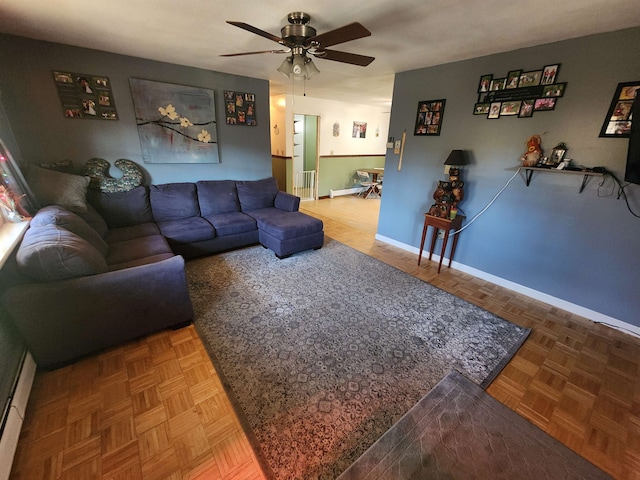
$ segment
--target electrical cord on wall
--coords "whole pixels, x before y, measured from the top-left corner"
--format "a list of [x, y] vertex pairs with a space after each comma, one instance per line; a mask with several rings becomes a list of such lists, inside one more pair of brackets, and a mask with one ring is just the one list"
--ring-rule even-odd
[[[630, 184], [623, 185], [616, 175], [605, 167], [595, 167], [594, 172], [596, 169], [605, 175], [598, 187], [598, 192], [606, 180], [607, 176], [611, 177], [618, 186], [618, 191], [617, 198], [623, 197], [625, 201], [627, 208], [632, 215], [640, 219], [640, 215], [634, 212], [629, 203], [625, 190]], [[522, 167], [519, 167], [515, 173], [495, 195], [485, 207], [463, 226], [459, 230], [453, 231], [453, 235], [460, 233], [469, 226], [488, 209], [503, 192], [511, 182], [521, 171]], [[613, 191], [608, 195], [602, 195], [598, 194], [598, 196], [609, 196], [613, 195]]]
[[627, 196], [625, 190], [630, 184], [623, 185], [616, 175], [605, 167], [596, 167], [604, 174], [604, 178], [600, 183], [598, 187], [598, 196], [609, 196], [613, 195], [613, 191], [608, 195], [600, 195], [600, 189], [604, 184], [606, 180], [607, 176], [611, 177], [618, 186], [618, 190], [617, 199], [624, 198], [627, 208], [631, 214], [637, 218], [640, 218], [640, 215], [635, 213], [631, 207]]
[[461, 232], [469, 226], [478, 218], [492, 205], [508, 186], [511, 182], [521, 171], [521, 167], [520, 166], [514, 174], [505, 184], [494, 196], [487, 205], [470, 220], [463, 226], [458, 230], [453, 232], [453, 236]]

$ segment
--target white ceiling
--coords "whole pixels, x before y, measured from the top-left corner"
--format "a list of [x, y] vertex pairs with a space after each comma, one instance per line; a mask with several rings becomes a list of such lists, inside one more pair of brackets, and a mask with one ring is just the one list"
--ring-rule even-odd
[[[617, 30], [640, 25], [640, 4], [635, 0], [301, 0], [0, 0], [0, 32], [161, 61], [270, 80], [271, 94], [292, 93], [372, 105], [390, 105], [394, 73], [597, 33]], [[276, 71], [285, 55], [266, 54], [225, 58], [218, 55], [280, 48], [277, 43], [228, 24], [226, 20], [241, 21], [278, 36], [291, 11], [303, 11], [311, 15], [311, 24], [320, 34], [356, 21], [361, 23], [372, 32], [372, 36], [331, 47], [333, 49], [377, 57], [367, 68], [319, 59], [313, 59], [321, 73], [305, 83], [288, 80]]]

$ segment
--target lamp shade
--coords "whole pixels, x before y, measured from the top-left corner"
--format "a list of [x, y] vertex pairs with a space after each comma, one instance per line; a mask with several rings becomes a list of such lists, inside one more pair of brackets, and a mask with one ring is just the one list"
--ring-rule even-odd
[[303, 77], [305, 74], [304, 63], [305, 65], [305, 57], [298, 55], [294, 55], [292, 61], [292, 72], [295, 77]]
[[277, 71], [278, 71], [288, 78], [298, 80], [309, 79], [320, 72], [310, 58], [300, 54], [294, 54], [284, 59]]
[[292, 72], [293, 67], [292, 66], [292, 57], [288, 57], [286, 58], [285, 58], [280, 66], [277, 70], [278, 71], [284, 75], [285, 77], [290, 78], [290, 76]]
[[307, 58], [306, 61], [305, 65], [306, 69], [306, 78], [309, 79], [314, 76], [318, 73], [321, 73], [310, 58]]
[[447, 159], [444, 163], [444, 165], [457, 166], [468, 165], [468, 161], [466, 156], [463, 150], [452, 150]]

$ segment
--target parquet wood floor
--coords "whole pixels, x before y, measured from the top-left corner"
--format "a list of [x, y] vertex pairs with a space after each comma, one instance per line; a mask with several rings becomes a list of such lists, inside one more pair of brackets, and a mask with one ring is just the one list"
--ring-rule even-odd
[[[84, 359], [54, 372], [37, 372], [12, 473], [11, 480], [98, 479], [130, 479], [255, 480], [263, 478], [251, 448], [195, 329], [191, 326], [180, 330], [160, 332]], [[617, 479], [640, 479], [640, 339], [598, 324], [446, 267], [438, 275], [436, 262], [423, 261], [419, 268], [415, 255], [375, 240], [380, 200], [341, 197], [302, 203], [301, 210], [323, 219], [327, 235], [448, 291], [517, 324], [532, 328], [532, 333], [518, 353], [488, 389], [488, 393]]]

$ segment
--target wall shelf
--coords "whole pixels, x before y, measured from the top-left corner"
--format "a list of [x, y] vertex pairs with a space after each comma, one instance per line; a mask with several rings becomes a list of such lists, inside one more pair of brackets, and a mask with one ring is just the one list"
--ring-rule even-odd
[[567, 170], [560, 170], [552, 168], [530, 167], [525, 167], [525, 176], [526, 186], [529, 186], [534, 172], [543, 172], [550, 173], [565, 174], [582, 175], [583, 179], [578, 193], [582, 193], [587, 183], [589, 178], [593, 176], [597, 176], [602, 177], [604, 173], [598, 172], [587, 171]]

